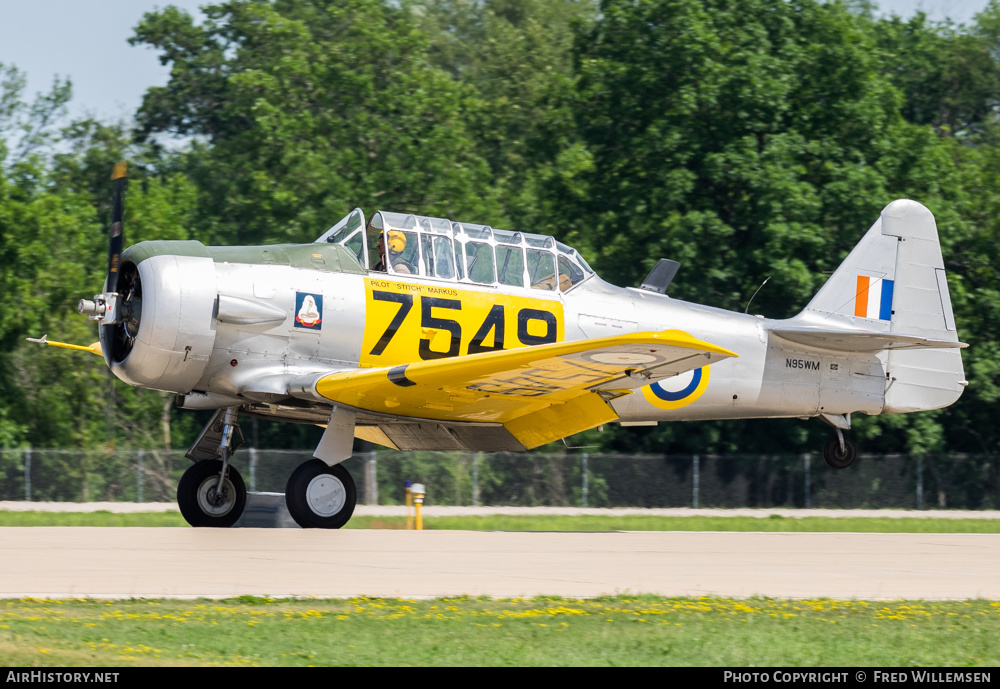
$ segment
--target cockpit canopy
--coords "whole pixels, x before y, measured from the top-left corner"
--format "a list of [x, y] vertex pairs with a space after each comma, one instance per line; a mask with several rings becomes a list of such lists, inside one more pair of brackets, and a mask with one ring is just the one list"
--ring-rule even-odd
[[357, 208], [315, 241], [340, 244], [351, 251], [367, 270], [396, 275], [412, 275], [462, 283], [529, 288], [553, 291], [567, 291], [595, 273], [576, 250], [548, 236], [497, 229], [482, 225], [455, 222], [445, 219], [381, 211], [376, 212], [366, 227], [363, 211]]

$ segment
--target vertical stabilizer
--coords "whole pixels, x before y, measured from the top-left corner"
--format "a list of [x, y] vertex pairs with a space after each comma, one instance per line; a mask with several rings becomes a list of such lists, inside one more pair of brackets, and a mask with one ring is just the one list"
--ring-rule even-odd
[[[817, 326], [836, 326], [959, 342], [935, 220], [928, 208], [912, 200], [897, 200], [887, 206], [877, 221], [796, 320]], [[925, 349], [891, 349], [886, 354], [886, 384], [884, 413], [905, 412], [932, 409], [950, 405], [960, 396], [965, 384], [961, 355], [958, 349], [929, 348]]]

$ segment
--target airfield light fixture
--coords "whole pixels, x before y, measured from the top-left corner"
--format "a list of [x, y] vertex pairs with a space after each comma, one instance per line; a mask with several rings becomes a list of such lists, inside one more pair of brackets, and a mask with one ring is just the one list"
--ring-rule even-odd
[[415, 509], [415, 530], [422, 530], [422, 518], [421, 509], [425, 496], [425, 486], [420, 483], [414, 483], [411, 487]]

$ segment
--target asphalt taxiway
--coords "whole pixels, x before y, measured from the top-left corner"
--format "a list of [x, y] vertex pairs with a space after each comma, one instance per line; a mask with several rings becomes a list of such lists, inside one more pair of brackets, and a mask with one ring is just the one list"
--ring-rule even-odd
[[459, 595], [502, 597], [550, 595], [581, 597], [626, 593], [683, 596], [891, 599], [1000, 599], [1000, 534], [940, 534], [649, 532], [580, 533], [355, 530], [136, 528], [80, 527], [0, 527], [0, 597], [227, 597], [245, 595], [340, 597], [367, 596], [417, 598]]

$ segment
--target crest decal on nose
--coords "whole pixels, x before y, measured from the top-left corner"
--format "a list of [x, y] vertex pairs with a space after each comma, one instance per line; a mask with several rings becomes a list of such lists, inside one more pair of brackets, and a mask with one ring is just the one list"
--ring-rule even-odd
[[296, 292], [296, 306], [295, 327], [313, 330], [320, 330], [322, 321], [323, 299], [322, 295]]

